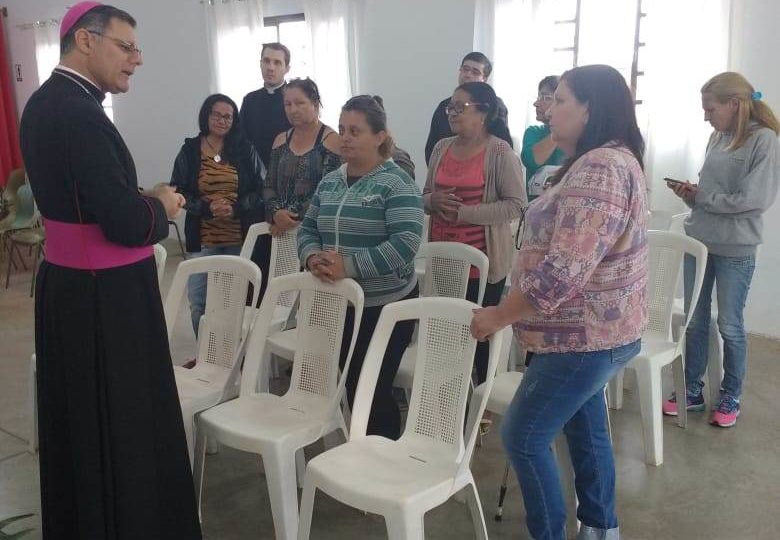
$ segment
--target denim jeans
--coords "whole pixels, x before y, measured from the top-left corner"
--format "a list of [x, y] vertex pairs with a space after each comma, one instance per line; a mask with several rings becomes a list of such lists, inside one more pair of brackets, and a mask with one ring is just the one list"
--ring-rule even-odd
[[[688, 393], [696, 395], [700, 394], [704, 385], [702, 381], [708, 362], [708, 335], [711, 316], [712, 290], [716, 285], [718, 314], [717, 320], [719, 331], [724, 343], [723, 356], [724, 378], [721, 385], [721, 392], [739, 401], [746, 371], [747, 353], [747, 342], [743, 314], [748, 292], [755, 266], [755, 256], [737, 257], [728, 257], [709, 254], [707, 260], [701, 292], [686, 333], [686, 363], [685, 374]], [[684, 263], [685, 309], [688, 313], [695, 274], [695, 259], [687, 254]]]
[[615, 510], [615, 471], [604, 392], [606, 383], [640, 351], [642, 342], [638, 341], [612, 349], [583, 353], [535, 353], [518, 390], [505, 414], [501, 430], [504, 445], [519, 481], [526, 509], [528, 529], [534, 539], [565, 540], [566, 513], [557, 465], [550, 446], [561, 429], [565, 433], [575, 474], [575, 485], [579, 501], [577, 516], [583, 525], [605, 531], [618, 528]]
[[[194, 332], [197, 338], [200, 318], [204, 314], [206, 302], [208, 273], [200, 273], [190, 276], [188, 283], [188, 298], [190, 306], [192, 324]], [[202, 246], [200, 252], [195, 252], [189, 253], [189, 258], [195, 258], [216, 255], [239, 255], [241, 250], [241, 245], [229, 246], [216, 246], [210, 247]]]

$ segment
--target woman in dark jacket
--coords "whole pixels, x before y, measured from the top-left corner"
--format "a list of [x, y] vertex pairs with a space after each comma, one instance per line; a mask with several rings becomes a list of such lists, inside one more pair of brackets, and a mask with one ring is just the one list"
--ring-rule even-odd
[[[249, 225], [265, 220], [261, 193], [264, 170], [258, 154], [242, 134], [237, 106], [228, 96], [215, 94], [206, 98], [199, 112], [199, 136], [186, 139], [175, 161], [171, 182], [186, 199], [185, 235], [187, 251], [194, 257], [225, 254], [238, 255]], [[188, 289], [193, 328], [197, 336], [199, 322], [205, 308], [207, 275], [199, 274], [190, 278]]]

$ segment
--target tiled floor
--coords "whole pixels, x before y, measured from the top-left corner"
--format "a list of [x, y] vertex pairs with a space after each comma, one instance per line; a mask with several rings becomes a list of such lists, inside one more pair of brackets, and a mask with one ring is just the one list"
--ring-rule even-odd
[[[780, 343], [753, 336], [750, 342], [750, 361], [743, 402], [744, 413], [735, 429], [721, 430], [707, 425], [704, 414], [691, 414], [688, 430], [678, 429], [672, 419], [665, 419], [665, 464], [658, 468], [644, 465], [638, 406], [635, 395], [627, 389], [624, 410], [612, 413], [618, 480], [618, 510], [624, 539], [700, 539], [715, 540], [780, 538], [780, 417], [777, 404], [780, 386]], [[26, 450], [30, 427], [27, 405], [28, 361], [33, 348], [32, 301], [28, 298], [29, 274], [14, 274], [9, 291], [0, 290], [0, 480], [0, 520], [10, 516], [39, 511], [37, 458]], [[203, 529], [207, 539], [273, 539], [272, 522], [261, 462], [253, 456], [225, 448], [207, 459]], [[492, 521], [504, 459], [496, 434], [490, 434], [476, 455], [473, 467], [488, 520], [489, 537], [496, 539], [528, 538], [523, 523], [524, 513], [516, 482], [511, 481], [503, 523]], [[383, 520], [376, 516], [366, 516], [324, 496], [317, 496], [312, 539], [386, 538]], [[473, 533], [465, 508], [453, 500], [426, 515], [426, 538], [473, 538]], [[192, 353], [186, 312], [176, 326], [174, 355], [179, 362]], [[38, 529], [24, 538], [40, 538], [38, 516], [10, 525], [6, 533], [30, 527]], [[170, 243], [166, 289], [176, 265], [181, 259], [177, 247]], [[308, 453], [321, 451], [317, 444]]]

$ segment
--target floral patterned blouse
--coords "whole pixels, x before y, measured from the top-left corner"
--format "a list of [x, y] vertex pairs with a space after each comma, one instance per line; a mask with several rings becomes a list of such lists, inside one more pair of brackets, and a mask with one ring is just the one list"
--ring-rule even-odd
[[524, 347], [533, 352], [558, 353], [606, 350], [631, 343], [639, 339], [647, 324], [646, 286], [648, 269], [647, 221], [648, 207], [645, 176], [640, 165], [627, 148], [609, 144], [584, 154], [574, 163], [558, 184], [549, 189], [528, 207], [521, 245], [512, 274], [512, 288], [521, 291], [538, 312], [534, 317], [514, 324], [515, 335]]

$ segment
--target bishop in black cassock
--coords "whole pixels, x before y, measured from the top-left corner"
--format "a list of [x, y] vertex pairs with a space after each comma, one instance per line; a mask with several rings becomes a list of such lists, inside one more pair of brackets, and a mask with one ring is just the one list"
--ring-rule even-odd
[[[126, 265], [101, 261], [92, 232], [99, 235], [119, 262], [168, 236], [168, 198], [139, 195], [135, 166], [124, 141], [101, 107], [105, 91], [126, 91], [130, 74], [141, 62], [129, 21], [112, 18], [101, 34], [85, 30], [73, 16], [107, 11], [93, 2], [77, 4], [63, 19], [61, 30], [78, 44], [27, 102], [21, 121], [21, 147], [31, 186], [47, 230], [47, 260], [42, 263], [36, 289], [35, 310], [42, 514], [44, 539], [197, 539], [201, 537], [180, 407], [173, 372], [154, 259], [151, 255]], [[72, 259], [94, 265], [86, 269]], [[95, 74], [107, 78], [105, 86]]]

